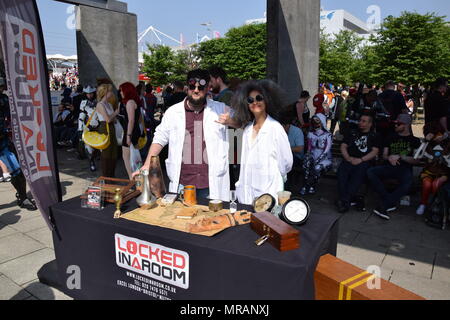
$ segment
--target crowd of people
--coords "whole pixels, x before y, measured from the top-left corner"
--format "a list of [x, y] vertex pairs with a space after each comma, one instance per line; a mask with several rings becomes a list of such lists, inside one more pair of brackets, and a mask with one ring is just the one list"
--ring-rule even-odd
[[50, 89], [54, 91], [60, 91], [58, 90], [64, 89], [63, 86], [64, 85], [67, 87], [71, 87], [73, 88], [79, 85], [79, 81], [78, 70], [75, 66], [74, 68], [66, 68], [64, 71], [60, 72], [54, 72], [50, 73], [49, 77], [50, 85]]
[[[231, 87], [225, 70], [216, 67], [209, 70], [195, 70], [188, 73], [185, 83], [176, 81], [159, 93], [149, 84], [127, 82], [120, 85], [117, 94], [110, 80], [100, 78], [96, 86], [77, 86], [75, 92], [63, 85], [61, 104], [54, 119], [54, 131], [59, 147], [78, 152], [80, 159], [88, 158], [90, 171], [97, 171], [96, 160], [100, 159], [101, 176], [114, 178], [118, 159], [121, 153], [128, 177], [132, 179], [142, 171], [149, 168], [152, 157], [159, 156], [170, 181], [169, 191], [176, 194], [187, 185], [195, 185], [199, 196], [229, 201], [231, 189], [235, 190], [240, 203], [251, 205], [255, 198], [265, 193], [276, 195], [287, 188], [304, 196], [316, 193], [323, 176], [335, 168], [337, 175], [336, 209], [342, 214], [354, 207], [359, 210], [366, 210], [365, 199], [369, 189], [378, 194], [378, 204], [373, 211], [380, 218], [388, 220], [404, 197], [414, 192], [414, 167], [421, 167], [422, 196], [416, 212], [419, 216], [425, 213], [440, 190], [448, 187], [450, 148], [450, 100], [447, 79], [438, 79], [431, 90], [425, 91], [389, 81], [380, 88], [361, 84], [346, 88], [323, 84], [313, 97], [306, 91], [301, 92], [298, 100], [290, 104], [283, 89], [270, 80], [244, 81]], [[229, 129], [243, 129], [241, 158], [236, 160], [240, 165], [230, 165]], [[88, 130], [109, 136], [109, 145], [101, 150], [85, 143], [82, 133]], [[415, 137], [412, 130], [413, 121], [422, 104], [425, 110], [424, 140]], [[14, 177], [9, 167], [0, 164], [5, 182]], [[138, 150], [142, 163], [138, 169], [130, 159]], [[338, 146], [339, 152], [333, 152], [333, 146]]]

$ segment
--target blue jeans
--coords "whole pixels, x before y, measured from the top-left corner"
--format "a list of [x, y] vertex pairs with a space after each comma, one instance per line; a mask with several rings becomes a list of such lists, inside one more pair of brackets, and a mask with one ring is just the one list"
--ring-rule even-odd
[[364, 182], [365, 181], [370, 164], [369, 162], [364, 162], [357, 166], [355, 166], [348, 162], [344, 160], [341, 164], [339, 168], [337, 173], [338, 183], [339, 199], [348, 205], [354, 196], [355, 197], [359, 189]]
[[[384, 209], [387, 209], [397, 205], [401, 198], [409, 193], [413, 182], [413, 174], [411, 166], [399, 165], [401, 166], [384, 165], [386, 166], [381, 166], [370, 169], [367, 174], [372, 187], [380, 196]], [[389, 193], [384, 186], [383, 179], [388, 179], [386, 178], [398, 180], [399, 184], [393, 192]]]

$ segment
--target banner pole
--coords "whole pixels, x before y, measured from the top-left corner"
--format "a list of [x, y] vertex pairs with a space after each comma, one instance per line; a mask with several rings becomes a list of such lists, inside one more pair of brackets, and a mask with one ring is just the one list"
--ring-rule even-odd
[[43, 31], [40, 16], [39, 10], [37, 5], [36, 0], [33, 0], [33, 4], [36, 14], [37, 25], [39, 32], [39, 37], [42, 44], [42, 54], [45, 59], [44, 68], [46, 75], [45, 74], [46, 82], [46, 88], [48, 96], [48, 102], [49, 110], [48, 110], [50, 117], [52, 131], [51, 129], [51, 140], [53, 144], [53, 151], [55, 170], [55, 175], [57, 187], [58, 195], [58, 201], [62, 203], [62, 189], [60, 181], [59, 171], [59, 167], [57, 159], [57, 147], [56, 140], [54, 136], [54, 129], [52, 119], [53, 119], [51, 95], [49, 83], [49, 73], [47, 61], [46, 56], [46, 49], [43, 35]]

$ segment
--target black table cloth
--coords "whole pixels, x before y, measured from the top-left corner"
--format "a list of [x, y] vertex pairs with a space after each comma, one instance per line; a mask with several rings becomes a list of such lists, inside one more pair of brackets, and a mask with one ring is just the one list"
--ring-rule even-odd
[[[268, 243], [260, 247], [254, 245], [259, 236], [247, 225], [227, 229], [213, 237], [205, 237], [138, 223], [124, 219], [113, 220], [114, 206], [109, 204], [102, 212], [81, 208], [79, 198], [75, 198], [51, 207], [52, 219], [56, 227], [53, 236], [59, 278], [64, 293], [76, 299], [125, 299], [222, 300], [309, 300], [314, 299], [314, 273], [320, 256], [327, 253], [336, 254], [338, 215], [312, 212], [311, 216], [306, 225], [300, 227], [300, 249], [286, 252], [280, 252]], [[135, 199], [122, 207], [122, 212], [129, 212], [137, 207]], [[129, 252], [150, 258], [126, 261]], [[127, 247], [126, 239], [133, 239]], [[131, 265], [126, 270], [123, 263]]]

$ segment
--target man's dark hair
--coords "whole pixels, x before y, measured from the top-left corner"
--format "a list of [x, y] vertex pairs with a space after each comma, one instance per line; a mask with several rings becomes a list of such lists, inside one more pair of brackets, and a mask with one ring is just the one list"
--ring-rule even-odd
[[391, 87], [396, 85], [396, 83], [394, 81], [390, 80], [385, 83], [385, 88]]
[[153, 88], [151, 84], [147, 84], [145, 88], [146, 93], [151, 93], [153, 92]]
[[174, 81], [173, 85], [175, 89], [184, 90], [184, 84], [180, 81]]
[[190, 79], [194, 79], [195, 78], [206, 80], [208, 84], [210, 81], [210, 75], [208, 71], [203, 69], [195, 69], [197, 70], [190, 71], [187, 76], [187, 81], [188, 83]]
[[220, 77], [224, 83], [228, 83], [228, 79], [226, 71], [220, 67], [216, 66], [213, 67], [209, 69], [209, 74], [210, 72], [211, 77], [218, 78]]
[[308, 98], [310, 97], [310, 93], [307, 91], [302, 91], [300, 97], [301, 98]]

